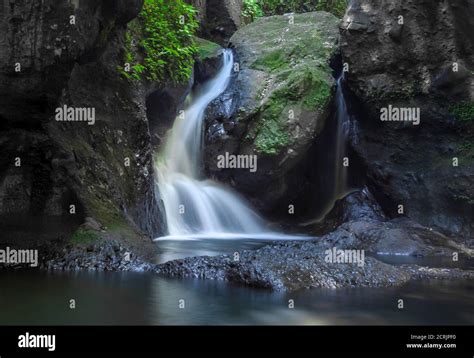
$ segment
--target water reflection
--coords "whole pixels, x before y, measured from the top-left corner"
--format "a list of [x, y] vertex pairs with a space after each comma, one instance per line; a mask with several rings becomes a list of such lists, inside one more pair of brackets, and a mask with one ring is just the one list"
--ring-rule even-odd
[[[328, 289], [306, 290], [294, 293], [276, 293], [228, 284], [223, 282], [192, 279], [169, 279], [150, 274], [126, 273], [99, 273], [53, 274], [36, 271], [0, 272], [0, 324], [65, 324], [140, 325], [204, 325], [213, 324], [234, 325], [253, 324], [276, 325], [286, 324], [291, 325], [362, 325], [377, 324], [388, 325], [417, 324], [474, 325], [474, 281], [418, 281], [400, 288], [366, 289]], [[402, 311], [397, 308], [398, 298], [403, 298], [405, 307]], [[76, 300], [76, 310], [69, 309], [69, 302], [72, 298]], [[179, 299], [184, 299], [185, 309], [179, 309]], [[295, 309], [288, 308], [289, 299], [294, 300]]]

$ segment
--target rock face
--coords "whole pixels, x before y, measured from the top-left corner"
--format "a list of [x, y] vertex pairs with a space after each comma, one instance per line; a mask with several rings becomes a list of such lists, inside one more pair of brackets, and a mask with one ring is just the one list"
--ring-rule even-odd
[[[0, 213], [28, 216], [90, 216], [111, 229], [124, 225], [152, 234], [162, 230], [162, 220], [155, 200], [151, 144], [145, 108], [146, 93], [149, 89], [142, 85], [132, 85], [119, 76], [117, 66], [123, 64], [123, 35], [126, 23], [138, 14], [143, 4], [142, 0], [126, 1], [92, 1], [68, 2], [40, 1], [4, 1], [0, 6], [0, 128]], [[55, 121], [55, 110], [63, 106], [95, 109], [95, 123]]]
[[[321, 132], [328, 117], [335, 84], [329, 64], [337, 47], [339, 19], [328, 13], [317, 12], [290, 16], [274, 16], [260, 19], [238, 30], [231, 39], [231, 45], [234, 49], [239, 67], [232, 85], [227, 92], [213, 103], [207, 113], [206, 168], [209, 174], [219, 180], [231, 183], [240, 191], [250, 197], [259, 208], [264, 210], [274, 206], [290, 189], [292, 178], [287, 174], [301, 161], [314, 139]], [[222, 169], [217, 166], [218, 156], [226, 153], [238, 155], [257, 155], [258, 167], [255, 173], [246, 169]]]
[[198, 11], [198, 18], [201, 24], [200, 35], [205, 38], [213, 41], [225, 46], [230, 38], [237, 29], [241, 26], [242, 22], [241, 16], [243, 4], [243, 0], [188, 0]]
[[[364, 104], [361, 113], [357, 138], [353, 138], [353, 145], [367, 167], [369, 187], [387, 214], [392, 217], [404, 215], [427, 226], [461, 235], [472, 236], [474, 231], [474, 153], [472, 144], [474, 137], [474, 119], [472, 113], [474, 94], [474, 41], [471, 35], [474, 31], [474, 6], [471, 1], [413, 2], [394, 0], [382, 3], [374, 0], [353, 0], [341, 26], [341, 48], [344, 62], [349, 64], [347, 82], [356, 97]], [[420, 108], [420, 125], [408, 122], [381, 122], [380, 109], [390, 106], [401, 108]]]

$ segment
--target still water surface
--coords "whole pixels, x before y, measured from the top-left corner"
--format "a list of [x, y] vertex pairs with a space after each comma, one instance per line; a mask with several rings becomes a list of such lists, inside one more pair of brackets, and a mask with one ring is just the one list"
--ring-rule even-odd
[[[421, 324], [474, 325], [474, 281], [445, 281], [429, 280], [414, 282], [399, 288], [316, 289], [290, 293], [277, 293], [234, 285], [222, 282], [193, 279], [168, 279], [149, 273], [66, 273], [58, 272], [52, 273], [33, 270], [0, 272], [0, 324], [63, 325], [75, 324], [84, 325], [95, 324], [110, 325], [253, 324], [309, 324], [322, 325], [380, 324], [384, 325]], [[160, 250], [159, 262], [191, 255], [231, 253], [244, 248], [257, 248], [265, 243], [258, 241], [247, 241], [201, 240], [190, 242], [158, 242]], [[399, 298], [404, 299], [404, 310], [399, 310], [396, 304]], [[76, 299], [76, 310], [69, 309], [69, 299]], [[294, 299], [295, 309], [288, 309], [288, 299]], [[179, 299], [185, 299], [185, 309], [179, 309]], [[385, 258], [389, 260], [414, 260], [405, 258]]]

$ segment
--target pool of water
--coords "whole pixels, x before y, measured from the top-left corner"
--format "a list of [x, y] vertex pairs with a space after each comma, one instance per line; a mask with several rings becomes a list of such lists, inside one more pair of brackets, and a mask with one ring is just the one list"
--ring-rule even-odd
[[[293, 293], [279, 293], [239, 286], [223, 282], [194, 279], [174, 279], [164, 278], [151, 273], [80, 273], [47, 272], [35, 270], [20, 270], [16, 271], [0, 271], [0, 325], [68, 325], [72, 324], [85, 325], [93, 324], [108, 325], [192, 325], [211, 324], [320, 325], [366, 325], [370, 324], [393, 325], [421, 325], [425, 324], [444, 325], [474, 325], [474, 281], [463, 280], [453, 281], [426, 280], [413, 282], [401, 287], [389, 288], [324, 289], [303, 290]], [[159, 262], [192, 255], [214, 255], [232, 252], [246, 248], [256, 248], [266, 243], [261, 241], [200, 240], [191, 242], [159, 242]], [[404, 299], [404, 309], [398, 309], [398, 299]], [[76, 309], [70, 309], [70, 299], [75, 299]], [[293, 300], [295, 308], [289, 308], [289, 300]]]

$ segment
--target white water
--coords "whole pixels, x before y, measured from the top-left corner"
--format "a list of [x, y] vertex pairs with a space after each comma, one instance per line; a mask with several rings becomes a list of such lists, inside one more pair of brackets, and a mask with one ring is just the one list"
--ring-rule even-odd
[[350, 124], [349, 115], [343, 91], [344, 71], [337, 80], [336, 105], [336, 113], [337, 127], [336, 136], [335, 171], [334, 201], [342, 198], [348, 194], [348, 167], [344, 166], [344, 160], [348, 153], [347, 147], [349, 127]]
[[285, 236], [269, 232], [266, 228], [263, 221], [237, 193], [211, 180], [206, 180], [201, 174], [203, 138], [203, 121], [205, 110], [210, 103], [225, 91], [229, 84], [233, 67], [233, 55], [231, 50], [225, 50], [223, 64], [217, 76], [204, 85], [194, 97], [182, 116], [178, 116], [167, 139], [162, 161], [157, 163], [158, 183], [161, 196], [164, 204], [169, 235], [158, 240], [169, 239], [234, 238], [246, 237], [272, 239]]
[[341, 199], [348, 195], [353, 190], [349, 187], [348, 178], [348, 172], [349, 168], [343, 165], [345, 157], [348, 157], [348, 142], [350, 127], [350, 115], [348, 111], [347, 105], [343, 90], [344, 73], [343, 71], [337, 80], [336, 98], [335, 96], [336, 108], [336, 130], [334, 136], [334, 147], [335, 145], [334, 161], [329, 170], [333, 170], [334, 182], [332, 197], [327, 204], [318, 217], [312, 220], [302, 223], [302, 226], [308, 226], [322, 221], [333, 208], [337, 200]]

